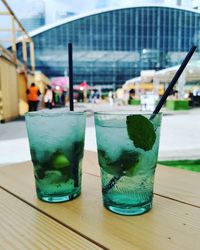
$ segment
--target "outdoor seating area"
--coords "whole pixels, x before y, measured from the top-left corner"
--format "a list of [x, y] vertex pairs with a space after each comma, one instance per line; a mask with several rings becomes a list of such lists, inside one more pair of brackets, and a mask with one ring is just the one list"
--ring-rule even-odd
[[86, 2], [80, 0], [68, 1], [56, 1], [24, 0], [23, 4], [19, 1], [0, 0], [0, 206], [0, 250], [35, 250], [39, 249], [66, 250], [200, 250], [200, 124], [200, 0], [162, 1], [103, 1], [97, 0]]
[[[170, 110], [188, 110], [189, 108], [200, 107], [200, 90], [198, 82], [200, 81], [199, 73], [200, 69], [200, 60], [195, 60], [195, 61], [188, 63], [187, 67], [178, 81], [176, 86], [168, 99], [166, 103], [166, 108]], [[131, 101], [134, 106], [138, 99], [143, 99], [144, 92], [148, 98], [153, 94], [158, 96], [162, 96], [166, 88], [172, 79], [177, 70], [178, 70], [179, 65], [158, 71], [152, 70], [145, 70], [141, 71], [141, 75], [142, 76], [127, 80], [123, 86], [124, 89], [129, 90], [135, 90], [135, 101]]]

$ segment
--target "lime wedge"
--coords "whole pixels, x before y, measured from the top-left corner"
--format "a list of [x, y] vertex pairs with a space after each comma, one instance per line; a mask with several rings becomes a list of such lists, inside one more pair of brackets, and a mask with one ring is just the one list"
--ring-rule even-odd
[[70, 162], [66, 156], [62, 154], [56, 153], [52, 156], [52, 167], [55, 169], [59, 170], [67, 167], [67, 169], [70, 165]]

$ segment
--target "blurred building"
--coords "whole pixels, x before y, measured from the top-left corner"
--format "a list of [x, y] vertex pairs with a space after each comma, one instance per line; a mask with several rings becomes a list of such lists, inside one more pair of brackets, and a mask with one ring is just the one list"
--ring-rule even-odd
[[43, 1], [29, 1], [29, 7], [27, 11], [26, 16], [20, 19], [20, 21], [25, 29], [28, 31], [31, 31], [40, 27], [44, 25], [45, 25], [45, 6]]
[[187, 0], [164, 0], [164, 3], [167, 5], [180, 6], [178, 7], [192, 8], [192, 2]]
[[[141, 70], [158, 70], [173, 66], [181, 63], [186, 54], [193, 44], [197, 44], [200, 39], [200, 13], [196, 10], [180, 7], [157, 5], [150, 5], [146, 6], [140, 5], [132, 7], [120, 7], [94, 11], [88, 14], [73, 16], [29, 33], [33, 40], [35, 45], [35, 50], [36, 68], [40, 70], [50, 77], [65, 76], [68, 63], [67, 60], [67, 43], [72, 40], [74, 51], [74, 81], [76, 85], [84, 80], [91, 85], [107, 85], [116, 87], [122, 85], [126, 80], [140, 75]], [[22, 51], [22, 45], [18, 42], [18, 55], [20, 58]], [[197, 52], [192, 58], [199, 57]]]
[[65, 18], [70, 17], [76, 14], [76, 13], [68, 11], [56, 11], [55, 14], [55, 19], [56, 21], [61, 20]]
[[31, 31], [45, 25], [45, 18], [44, 14], [40, 13], [36, 14], [30, 17], [20, 19], [20, 21], [25, 29], [28, 31]]
[[200, 9], [200, 0], [192, 0], [192, 7], [195, 9]]

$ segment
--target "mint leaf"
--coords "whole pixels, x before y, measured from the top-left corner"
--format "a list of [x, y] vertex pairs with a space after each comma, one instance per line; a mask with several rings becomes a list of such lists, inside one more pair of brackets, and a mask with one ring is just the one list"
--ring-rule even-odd
[[131, 116], [127, 116], [126, 125], [127, 123], [127, 129], [130, 140], [132, 140], [135, 146], [135, 147], [140, 148], [146, 151], [151, 150], [155, 142], [156, 138], [156, 136], [153, 125], [147, 118], [141, 115], [129, 115]]

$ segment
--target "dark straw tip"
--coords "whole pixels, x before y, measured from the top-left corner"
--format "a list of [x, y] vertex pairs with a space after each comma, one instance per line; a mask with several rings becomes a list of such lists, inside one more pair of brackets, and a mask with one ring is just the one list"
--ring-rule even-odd
[[193, 46], [188, 53], [180, 66], [173, 78], [168, 87], [165, 91], [164, 93], [152, 114], [150, 119], [152, 119], [154, 118], [156, 114], [158, 114], [160, 110], [165, 102], [167, 98], [171, 92], [174, 86], [178, 80], [180, 76], [185, 68], [187, 64], [191, 58], [193, 54], [197, 47], [198, 46]]
[[69, 71], [68, 69], [69, 75], [69, 95], [70, 107], [70, 111], [74, 111], [74, 107], [73, 94], [73, 47], [71, 42], [69, 42], [68, 45], [68, 65]]

